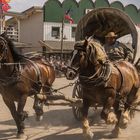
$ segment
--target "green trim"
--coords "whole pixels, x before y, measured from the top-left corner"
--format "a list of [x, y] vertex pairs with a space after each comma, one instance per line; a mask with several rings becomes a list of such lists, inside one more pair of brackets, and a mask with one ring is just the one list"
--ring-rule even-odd
[[112, 2], [110, 5], [110, 7], [118, 8], [119, 9], [123, 11], [124, 11], [124, 7], [122, 3], [117, 1], [116, 2]]
[[110, 7], [109, 4], [108, 0], [96, 0], [95, 2], [95, 6], [96, 8], [105, 7]]
[[131, 18], [135, 23], [140, 23], [140, 17], [139, 19], [140, 15], [136, 7], [136, 6], [129, 4], [131, 5], [129, 5], [125, 7], [125, 11]]
[[[135, 23], [140, 23], [140, 10], [138, 10], [136, 6], [131, 4], [125, 7], [124, 6], [121, 2], [117, 1], [113, 2], [110, 4], [109, 4], [108, 0], [97, 0], [94, 2], [91, 0], [80, 0], [79, 3], [75, 0], [64, 0], [62, 4], [59, 0], [48, 0], [44, 5], [43, 7], [44, 11], [44, 22], [62, 22], [62, 19], [67, 9], [71, 8], [71, 10], [70, 14], [76, 24], [77, 24], [80, 19], [85, 15], [85, 10], [87, 9], [91, 9], [101, 7], [112, 7], [117, 8], [127, 13], [132, 19]], [[68, 23], [67, 19], [66, 21], [65, 19], [65, 23]]]

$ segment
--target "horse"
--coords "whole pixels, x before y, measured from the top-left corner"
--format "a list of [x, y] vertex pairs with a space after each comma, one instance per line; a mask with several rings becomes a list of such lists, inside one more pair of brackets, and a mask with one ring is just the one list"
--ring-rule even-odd
[[[37, 116], [41, 118], [43, 114], [43, 105], [44, 103], [40, 101], [37, 97], [38, 94], [51, 94], [51, 87], [55, 79], [55, 72], [53, 67], [51, 64], [41, 57], [38, 57], [29, 59], [26, 57], [18, 53], [13, 43], [7, 36], [4, 32], [3, 34], [0, 35], [0, 84], [1, 94], [5, 104], [7, 105], [16, 124], [17, 128], [17, 138], [23, 138], [27, 136], [24, 133], [24, 121], [27, 116], [28, 115], [26, 111], [24, 111], [24, 107], [26, 103], [27, 97], [34, 95], [35, 98], [33, 107], [35, 110]], [[15, 102], [17, 102], [17, 106], [16, 108]]]
[[86, 40], [77, 41], [74, 46], [70, 63], [67, 69], [66, 76], [67, 80], [73, 80], [77, 75], [81, 85], [83, 104], [82, 111], [82, 123], [83, 133], [88, 139], [92, 139], [94, 135], [91, 130], [89, 125], [88, 116], [88, 110], [90, 106], [101, 106], [102, 108], [101, 114], [101, 118], [104, 119], [107, 124], [115, 124], [115, 126], [111, 133], [111, 137], [119, 137], [120, 130], [126, 128], [128, 123], [134, 114], [136, 107], [138, 104], [138, 97], [139, 97], [138, 93], [140, 85], [140, 82], [137, 70], [132, 64], [126, 61], [110, 62], [106, 53], [102, 45], [98, 40], [92, 39], [84, 39]]

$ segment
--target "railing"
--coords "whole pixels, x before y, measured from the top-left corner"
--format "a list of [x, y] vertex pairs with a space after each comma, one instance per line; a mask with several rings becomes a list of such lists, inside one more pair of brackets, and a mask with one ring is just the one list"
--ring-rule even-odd
[[15, 30], [9, 30], [11, 29], [7, 30], [2, 30], [2, 34], [4, 32], [6, 32], [8, 37], [13, 40], [16, 41], [18, 41], [19, 35], [18, 36], [18, 31], [14, 29]]

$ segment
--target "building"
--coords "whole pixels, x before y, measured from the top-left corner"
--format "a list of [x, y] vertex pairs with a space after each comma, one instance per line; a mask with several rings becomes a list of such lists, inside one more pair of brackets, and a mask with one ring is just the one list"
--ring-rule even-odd
[[[78, 22], [86, 13], [95, 8], [104, 7], [112, 7], [117, 8], [123, 11], [129, 15], [131, 17], [135, 24], [140, 25], [140, 9], [139, 9], [134, 5], [130, 4], [126, 6], [123, 6], [122, 2], [117, 1], [110, 3], [106, 0], [95, 0], [95, 3], [91, 0], [81, 0], [78, 2], [75, 0], [64, 0], [62, 3], [58, 0], [48, 0], [44, 3], [44, 7], [32, 7], [21, 13], [16, 13], [17, 16], [15, 16], [7, 21], [7, 26], [14, 26], [15, 28], [18, 32], [18, 41], [32, 44], [33, 48], [27, 51], [36, 50], [41, 51], [42, 48], [49, 53], [68, 53], [73, 49], [73, 45], [75, 40], [75, 35], [76, 27]], [[62, 27], [62, 23], [65, 12], [70, 9], [70, 14], [74, 21], [74, 24], [70, 24], [67, 20], [64, 20], [64, 26]], [[62, 29], [63, 27], [63, 42], [62, 39]], [[43, 47], [40, 47], [40, 43], [41, 45]]]

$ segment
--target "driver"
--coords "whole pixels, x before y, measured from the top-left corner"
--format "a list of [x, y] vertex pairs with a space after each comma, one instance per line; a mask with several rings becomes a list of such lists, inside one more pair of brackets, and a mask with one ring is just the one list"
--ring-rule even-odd
[[108, 32], [106, 36], [105, 37], [105, 43], [104, 47], [107, 54], [110, 60], [113, 61], [125, 60], [131, 62], [132, 62], [132, 51], [127, 47], [123, 44], [118, 41], [116, 41], [117, 37], [117, 35], [113, 32]]

